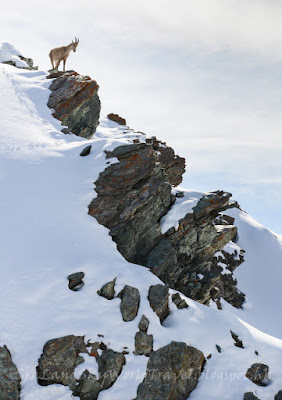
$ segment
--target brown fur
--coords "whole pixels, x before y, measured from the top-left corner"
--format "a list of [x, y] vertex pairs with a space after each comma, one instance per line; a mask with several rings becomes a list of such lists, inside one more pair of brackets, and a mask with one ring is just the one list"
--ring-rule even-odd
[[49, 54], [50, 60], [51, 60], [52, 68], [58, 70], [61, 61], [63, 61], [63, 71], [65, 71], [65, 67], [66, 61], [69, 55], [72, 50], [76, 53], [76, 49], [79, 42], [79, 39], [75, 38], [75, 42], [71, 41], [73, 42], [67, 46], [63, 46], [56, 48], [52, 49]]

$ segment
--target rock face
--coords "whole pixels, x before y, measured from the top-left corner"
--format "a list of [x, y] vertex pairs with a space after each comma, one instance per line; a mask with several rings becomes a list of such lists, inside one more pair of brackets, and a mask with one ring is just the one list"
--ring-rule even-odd
[[0, 400], [20, 400], [21, 378], [17, 369], [17, 368], [13, 362], [9, 351], [5, 345], [4, 347], [0, 347]]
[[58, 72], [50, 74], [47, 78], [55, 78], [50, 86], [51, 94], [48, 102], [48, 106], [55, 111], [51, 114], [69, 128], [63, 132], [68, 133], [72, 133], [78, 136], [89, 138], [94, 134], [98, 125], [99, 121], [101, 106], [98, 94], [99, 87], [96, 81], [92, 80], [89, 76], [84, 76], [80, 75], [74, 71], [69, 71], [65, 72]]
[[246, 374], [247, 379], [248, 378], [254, 383], [259, 386], [267, 386], [269, 383], [269, 378], [268, 376], [269, 368], [266, 364], [254, 363], [248, 370]]
[[140, 297], [139, 290], [136, 288], [126, 285], [123, 290], [119, 293], [118, 297], [122, 298], [121, 299], [121, 303], [120, 308], [123, 319], [126, 322], [132, 321], [136, 316], [138, 312], [140, 300]]
[[236, 287], [237, 282], [233, 275], [233, 271], [243, 260], [243, 255], [237, 256], [226, 258], [227, 267], [230, 268], [230, 274], [222, 274], [223, 270], [220, 263], [214, 255], [232, 240], [236, 240], [237, 230], [233, 224], [234, 220], [227, 215], [225, 219], [219, 214], [229, 208], [238, 207], [237, 203], [230, 201], [231, 194], [223, 191], [218, 191], [206, 194], [199, 201], [193, 211], [180, 220], [178, 229], [172, 228], [163, 235], [160, 228], [160, 220], [172, 206], [176, 198], [171, 192], [172, 186], [180, 184], [185, 167], [185, 160], [175, 155], [173, 150], [155, 138], [146, 139], [146, 143], [136, 143], [118, 147], [113, 152], [106, 152], [107, 158], [117, 157], [120, 162], [111, 165], [102, 172], [95, 183], [97, 196], [89, 206], [89, 214], [96, 218], [98, 222], [110, 229], [110, 234], [117, 245], [118, 250], [128, 261], [146, 266], [167, 285], [202, 303], [208, 304], [211, 299], [215, 300], [220, 308], [220, 301], [221, 297], [236, 307], [241, 307], [245, 297]]
[[[50, 340], [45, 345], [37, 367], [37, 380], [40, 385], [45, 386], [57, 383], [67, 386], [72, 390], [74, 395], [79, 397], [82, 400], [96, 400], [100, 392], [107, 389], [112, 386], [120, 374], [126, 361], [123, 353], [119, 353], [107, 348], [105, 344], [97, 342], [85, 345], [84, 341], [84, 337], [79, 336], [68, 336]], [[79, 353], [86, 353], [95, 358], [98, 364], [99, 377], [90, 373], [88, 370], [84, 370], [79, 379], [75, 379], [74, 372], [77, 366], [85, 361]], [[100, 356], [98, 352], [98, 349], [103, 351]]]
[[169, 298], [168, 287], [164, 285], [159, 284], [157, 285], [151, 286], [149, 289], [148, 299], [150, 303], [151, 308], [152, 308], [159, 318], [161, 323], [162, 324], [165, 319], [169, 314], [169, 305], [168, 300]]
[[196, 386], [205, 362], [204, 356], [202, 352], [181, 342], [172, 342], [172, 343], [156, 351], [151, 354], [148, 363], [145, 377], [142, 383], [138, 387], [136, 400], [186, 400], [189, 396]]

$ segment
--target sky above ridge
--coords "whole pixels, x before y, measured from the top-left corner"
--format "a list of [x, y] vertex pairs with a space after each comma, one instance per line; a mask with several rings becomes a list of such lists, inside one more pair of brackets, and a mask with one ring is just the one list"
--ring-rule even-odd
[[281, 201], [282, 197], [282, 29], [282, 2], [275, 0], [177, 0], [131, 1], [127, 0], [81, 1], [49, 1], [43, 6], [35, 0], [15, 1], [1, 5], [0, 24], [1, 28], [0, 41], [12, 42], [25, 56], [32, 57], [41, 69], [50, 69], [48, 54], [51, 48], [67, 44], [76, 36], [81, 39], [76, 54], [71, 54], [67, 62], [67, 68], [89, 75], [99, 83], [103, 115], [113, 111], [126, 118], [130, 127], [158, 137], [165, 141], [187, 160], [187, 171], [184, 177], [183, 187], [205, 191], [220, 189], [231, 191], [242, 207], [264, 225], [278, 233], [282, 233]]

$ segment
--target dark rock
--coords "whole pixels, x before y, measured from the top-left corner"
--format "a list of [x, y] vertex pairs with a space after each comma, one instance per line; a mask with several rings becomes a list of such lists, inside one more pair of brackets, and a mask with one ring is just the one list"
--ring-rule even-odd
[[72, 390], [75, 390], [76, 382], [74, 376], [74, 371], [78, 365], [84, 362], [84, 358], [78, 354], [81, 353], [87, 353], [87, 349], [82, 336], [74, 336], [72, 335], [47, 341], [43, 349], [43, 352], [39, 360], [37, 368], [37, 380], [40, 385], [45, 386], [50, 385], [55, 383], [67, 386]]
[[0, 347], [0, 400], [19, 400], [20, 398], [21, 382], [21, 378], [17, 368], [15, 364], [13, 363], [10, 352], [6, 346], [2, 346], [4, 347]]
[[257, 355], [259, 355], [258, 351], [255, 350], [255, 355], [259, 356]]
[[274, 400], [282, 400], [282, 390], [281, 390], [275, 395]]
[[87, 138], [90, 138], [95, 132], [99, 122], [101, 104], [97, 93], [99, 88], [98, 84], [88, 76], [83, 76], [78, 74], [74, 71], [69, 71], [65, 72], [59, 72], [50, 74], [47, 78], [54, 78], [54, 80], [50, 86], [51, 94], [47, 106], [54, 110], [52, 115], [61, 121], [64, 126], [65, 124], [73, 134]]
[[246, 373], [246, 377], [248, 378], [254, 383], [259, 386], [266, 386], [268, 385], [270, 381], [268, 376], [269, 368], [267, 365], [259, 363], [255, 363], [250, 367]]
[[223, 214], [224, 215], [219, 215], [214, 221], [215, 224], [218, 225], [234, 225], [235, 219], [233, 217]]
[[90, 145], [86, 147], [81, 151], [80, 156], [85, 156], [89, 155], [92, 147], [91, 145]]
[[204, 356], [202, 352], [181, 342], [173, 342], [168, 345], [150, 354], [147, 366], [146, 375], [143, 381], [138, 387], [136, 400], [146, 399], [147, 400], [186, 400], [189, 396], [196, 386], [205, 362]]
[[222, 351], [221, 347], [220, 346], [216, 344], [217, 345], [215, 345], [218, 352], [221, 353]]
[[116, 278], [114, 278], [113, 281], [111, 281], [103, 285], [101, 289], [97, 291], [98, 295], [99, 295], [109, 300], [111, 300], [114, 298], [115, 294], [115, 286]]
[[147, 317], [143, 314], [140, 321], [139, 326], [139, 330], [143, 332], [147, 332], [149, 325], [149, 321]]
[[78, 273], [74, 273], [68, 276], [69, 283], [68, 286], [70, 290], [74, 291], [78, 291], [84, 286], [84, 282], [81, 280], [84, 278], [85, 274], [82, 272], [76, 272]]
[[120, 125], [126, 125], [126, 120], [118, 115], [118, 114], [111, 113], [107, 115], [108, 118], [113, 121], [119, 124]]
[[140, 300], [140, 297], [139, 290], [136, 288], [126, 285], [123, 289], [118, 295], [121, 299], [121, 303], [120, 308], [123, 319], [126, 322], [132, 321], [136, 316], [138, 312]]
[[234, 332], [230, 331], [232, 337], [234, 341], [235, 341], [234, 346], [241, 348], [244, 348], [243, 343], [239, 338], [238, 335], [237, 336]]
[[210, 359], [212, 356], [212, 354], [209, 354], [207, 357], [207, 359]]
[[180, 297], [179, 293], [176, 293], [172, 295], [172, 300], [177, 307], [179, 309], [188, 308], [188, 305], [186, 301]]
[[153, 349], [153, 335], [150, 335], [145, 332], [141, 331], [140, 331], [136, 333], [135, 338], [135, 349], [134, 354], [137, 355], [143, 355], [148, 356], [152, 353]]
[[19, 55], [19, 58], [24, 61], [28, 64], [28, 68], [25, 69], [34, 70], [38, 70], [38, 66], [34, 66], [34, 63], [32, 58], [27, 58], [23, 56]]
[[213, 216], [216, 217], [219, 209], [220, 210], [222, 211], [228, 208], [229, 202], [230, 197], [232, 196], [231, 193], [220, 191], [214, 191], [216, 192], [211, 192], [207, 194], [206, 194], [200, 199], [195, 207], [193, 207], [193, 211], [196, 218], [197, 219], [201, 219], [207, 215], [205, 214], [210, 214], [214, 212], [216, 212], [217, 213]]
[[154, 312], [156, 313], [160, 320], [161, 325], [165, 319], [169, 314], [169, 304], [168, 300], [169, 298], [168, 287], [164, 285], [158, 284], [157, 285], [151, 286], [149, 289], [148, 300], [149, 298], [150, 305]]
[[260, 400], [259, 398], [255, 396], [252, 392], [248, 392], [244, 394], [244, 400]]

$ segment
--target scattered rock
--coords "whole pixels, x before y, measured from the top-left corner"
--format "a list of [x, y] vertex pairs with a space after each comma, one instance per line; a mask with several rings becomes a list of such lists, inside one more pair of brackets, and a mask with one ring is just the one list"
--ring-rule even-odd
[[257, 355], [259, 355], [258, 351], [255, 350], [255, 355], [259, 356]]
[[148, 356], [152, 353], [153, 349], [153, 335], [150, 335], [145, 332], [141, 331], [138, 331], [135, 336], [135, 349], [134, 354], [137, 355], [143, 355]]
[[89, 155], [92, 147], [91, 145], [90, 145], [86, 147], [81, 151], [80, 156], [85, 156]]
[[196, 386], [205, 362], [204, 356], [202, 352], [181, 342], [171, 342], [170, 344], [150, 354], [147, 366], [146, 375], [143, 381], [138, 387], [136, 400], [146, 399], [147, 400], [186, 400], [189, 396]]
[[21, 378], [17, 368], [15, 364], [13, 363], [10, 352], [6, 346], [2, 346], [4, 347], [0, 347], [0, 400], [19, 400], [20, 398], [21, 382]]
[[84, 358], [78, 354], [81, 353], [87, 353], [87, 349], [84, 340], [84, 336], [75, 336], [74, 335], [48, 340], [43, 348], [43, 352], [38, 362], [37, 370], [37, 380], [40, 386], [45, 386], [50, 385], [55, 383], [67, 386], [72, 390], [74, 390], [76, 386], [76, 382], [74, 376], [74, 371], [78, 365], [84, 362]]
[[282, 400], [282, 390], [281, 390], [275, 395], [274, 400]]
[[108, 118], [113, 121], [119, 124], [120, 125], [126, 125], [126, 120], [118, 115], [118, 114], [111, 113], [107, 115]]
[[254, 363], [248, 370], [246, 374], [247, 379], [248, 378], [254, 383], [259, 386], [266, 386], [268, 385], [270, 381], [268, 376], [269, 368], [267, 365], [259, 363]]
[[234, 341], [235, 341], [234, 346], [241, 348], [244, 348], [243, 343], [239, 338], [238, 335], [237, 335], [232, 331], [230, 330], [231, 335]]
[[218, 352], [221, 353], [222, 351], [221, 347], [220, 346], [216, 344], [217, 345], [215, 345]]
[[68, 286], [70, 290], [74, 291], [78, 291], [84, 286], [84, 282], [81, 280], [84, 278], [85, 274], [82, 272], [76, 272], [78, 273], [74, 273], [68, 276], [69, 283]]
[[161, 325], [165, 319], [169, 314], [169, 301], [168, 303], [169, 296], [168, 287], [164, 285], [158, 284], [157, 285], [151, 286], [149, 289], [148, 300], [149, 298], [150, 305], [154, 312], [156, 313], [160, 320]]
[[143, 332], [147, 332], [149, 325], [149, 319], [143, 314], [140, 321], [139, 326], [139, 330]]
[[89, 138], [94, 134], [99, 123], [101, 105], [98, 95], [98, 91], [99, 87], [96, 81], [92, 80], [89, 76], [84, 76], [80, 75], [74, 71], [67, 71], [65, 72], [58, 72], [50, 74], [47, 78], [54, 79], [49, 88], [52, 92], [48, 102], [48, 107], [54, 110], [52, 115], [61, 121], [63, 125], [66, 125], [73, 134], [87, 138]]
[[261, 400], [259, 399], [252, 393], [252, 392], [248, 392], [244, 394], [244, 400]]
[[210, 359], [212, 356], [212, 354], [209, 354], [207, 357], [207, 359]]
[[114, 298], [115, 294], [115, 286], [116, 278], [114, 278], [113, 281], [111, 281], [103, 285], [101, 289], [97, 291], [98, 295], [99, 295], [109, 300], [111, 300]]
[[176, 293], [172, 295], [172, 300], [177, 307], [179, 309], [188, 308], [188, 305], [186, 301], [180, 297], [179, 293]]
[[127, 285], [125, 285], [125, 286], [118, 296], [119, 297], [121, 298], [121, 303], [120, 308], [123, 319], [126, 322], [132, 321], [136, 316], [138, 312], [140, 300], [140, 296], [139, 291], [138, 289]]

